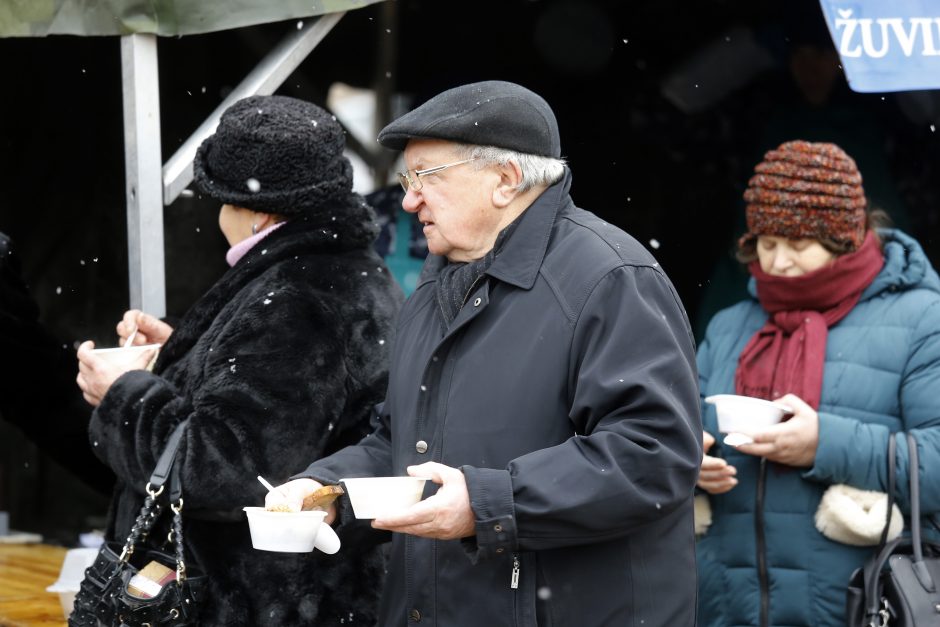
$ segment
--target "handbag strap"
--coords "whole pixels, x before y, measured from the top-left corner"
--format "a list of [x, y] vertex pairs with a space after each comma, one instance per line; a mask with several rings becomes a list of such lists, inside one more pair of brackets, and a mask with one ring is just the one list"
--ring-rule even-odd
[[907, 433], [907, 439], [909, 451], [909, 474], [911, 509], [911, 536], [913, 548], [913, 571], [924, 590], [931, 593], [935, 592], [935, 584], [924, 562], [921, 538], [921, 532], [919, 482], [919, 457], [916, 438], [911, 433]]
[[183, 560], [182, 527], [181, 511], [183, 504], [180, 485], [178, 465], [175, 458], [181, 442], [183, 434], [189, 422], [188, 418], [178, 424], [171, 433], [146, 486], [147, 497], [126, 540], [119, 561], [126, 563], [134, 551], [136, 545], [141, 539], [146, 538], [163, 510], [158, 500], [164, 489], [168, 479], [170, 483], [169, 503], [174, 515], [173, 530], [168, 539], [177, 545], [177, 581], [181, 582], [185, 577], [185, 566]]
[[877, 553], [880, 553], [886, 544], [893, 510], [895, 502], [896, 474], [896, 434], [892, 432], [889, 436], [888, 445], [887, 472], [888, 483], [887, 490], [887, 500], [886, 521], [880, 539]]
[[879, 619], [883, 620], [881, 601], [881, 595], [879, 591], [879, 575], [885, 563], [900, 541], [900, 538], [887, 543], [887, 538], [892, 513], [895, 502], [896, 472], [896, 451], [897, 445], [895, 433], [890, 433], [888, 441], [887, 470], [887, 509], [885, 526], [882, 532], [877, 549], [875, 553], [876, 557], [867, 562], [863, 570], [863, 580], [866, 618], [869, 625], [877, 625]]
[[[174, 469], [175, 465], [175, 457], [178, 450], [186, 427], [188, 427], [189, 417], [179, 423], [171, 433], [152, 473], [149, 481], [147, 489], [149, 493], [151, 487], [159, 493]], [[170, 501], [174, 501], [178, 500], [178, 495], [171, 495]], [[175, 487], [171, 481], [171, 488], [178, 490], [178, 485]]]

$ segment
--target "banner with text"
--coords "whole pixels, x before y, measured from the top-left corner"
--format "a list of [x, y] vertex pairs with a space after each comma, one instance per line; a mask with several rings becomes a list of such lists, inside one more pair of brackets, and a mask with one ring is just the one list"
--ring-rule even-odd
[[884, 92], [931, 89], [940, 89], [940, 3], [936, 0], [820, 0], [823, 13], [835, 46], [839, 53], [849, 86], [856, 92]]

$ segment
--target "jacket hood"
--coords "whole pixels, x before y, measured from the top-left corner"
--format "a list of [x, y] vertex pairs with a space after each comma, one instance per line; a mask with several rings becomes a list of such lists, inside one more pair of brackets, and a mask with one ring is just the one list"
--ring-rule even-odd
[[[878, 229], [877, 232], [882, 241], [885, 264], [882, 270], [863, 293], [861, 300], [868, 300], [886, 291], [898, 292], [918, 288], [940, 293], [940, 279], [920, 245], [915, 239], [897, 229]], [[748, 282], [748, 294], [757, 300], [756, 281], [752, 276]]]
[[882, 238], [885, 266], [863, 294], [862, 300], [869, 299], [885, 291], [902, 291], [917, 288], [940, 293], [940, 278], [932, 267], [920, 244], [910, 236], [897, 229], [878, 229], [878, 235]]

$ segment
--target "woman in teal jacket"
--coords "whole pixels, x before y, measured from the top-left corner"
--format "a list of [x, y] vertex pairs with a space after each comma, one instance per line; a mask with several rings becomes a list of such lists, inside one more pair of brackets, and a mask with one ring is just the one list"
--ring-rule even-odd
[[[750, 298], [714, 316], [698, 354], [701, 395], [733, 393], [780, 401], [794, 409], [792, 417], [754, 436], [755, 443], [732, 447], [721, 442], [713, 405], [703, 404], [706, 452], [698, 485], [708, 496], [712, 522], [698, 542], [699, 624], [705, 627], [769, 626], [824, 627], [844, 625], [845, 590], [851, 574], [873, 553], [873, 546], [854, 546], [829, 539], [818, 530], [815, 518], [823, 493], [837, 483], [868, 491], [886, 492], [887, 443], [890, 432], [911, 432], [916, 438], [920, 455], [921, 508], [926, 516], [940, 511], [940, 473], [929, 471], [940, 467], [940, 281], [917, 242], [899, 231], [870, 229], [861, 179], [853, 160], [834, 144], [787, 142], [764, 156], [746, 190], [748, 232], [739, 241], [739, 256], [751, 273]], [[897, 476], [907, 476], [909, 457], [905, 438], [898, 438]], [[900, 509], [909, 512], [908, 488], [902, 480], [896, 492]]]

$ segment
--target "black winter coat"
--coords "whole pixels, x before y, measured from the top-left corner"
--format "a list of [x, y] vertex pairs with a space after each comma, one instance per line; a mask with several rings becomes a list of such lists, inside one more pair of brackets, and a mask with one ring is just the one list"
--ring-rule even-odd
[[369, 413], [386, 388], [388, 355], [402, 295], [382, 261], [371, 250], [375, 229], [370, 209], [359, 204], [354, 219], [338, 211], [338, 219], [294, 218], [258, 243], [190, 309], [163, 348], [153, 373], [132, 370], [115, 381], [91, 419], [90, 434], [94, 450], [119, 476], [109, 537], [124, 539], [142, 502], [144, 486], [172, 428], [184, 418], [191, 418], [177, 458], [181, 462], [186, 546], [191, 559], [210, 576], [208, 602], [199, 625], [372, 625], [384, 571], [379, 549], [346, 532], [341, 550], [336, 555], [270, 553], [253, 549], [242, 506], [263, 505], [265, 490], [256, 479], [257, 474], [279, 484], [300, 465], [358, 440], [368, 431]]
[[[446, 331], [436, 296], [436, 278], [446, 260], [432, 256], [400, 316], [388, 390], [377, 430], [359, 444], [312, 464], [303, 474], [330, 484], [345, 476], [405, 475], [407, 466], [434, 460], [464, 471], [476, 520], [476, 535], [461, 541], [435, 541], [395, 533], [379, 624], [384, 627], [416, 624], [440, 627], [552, 626], [557, 627], [691, 627], [695, 621], [696, 597], [692, 497], [701, 457], [701, 427], [693, 341], [684, 309], [664, 272], [642, 246], [619, 229], [574, 206], [568, 194], [570, 174], [546, 191], [527, 210], [480, 283]], [[510, 586], [514, 569], [518, 569], [518, 588]]]

